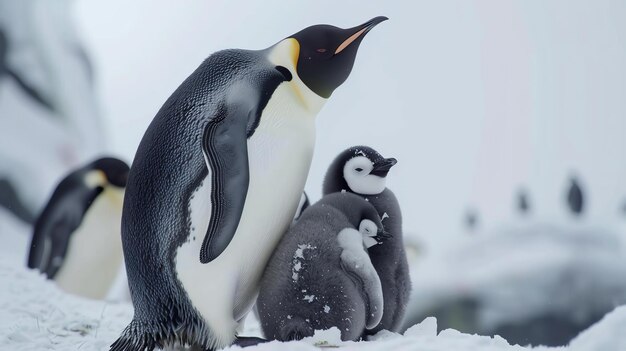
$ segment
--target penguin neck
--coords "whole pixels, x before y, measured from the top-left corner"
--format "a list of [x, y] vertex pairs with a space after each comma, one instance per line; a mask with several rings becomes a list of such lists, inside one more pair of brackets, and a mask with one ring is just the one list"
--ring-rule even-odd
[[104, 188], [102, 195], [103, 195], [116, 206], [120, 206], [123, 202], [124, 196], [124, 188], [120, 188], [112, 186], [108, 186]]
[[267, 49], [267, 58], [273, 65], [287, 68], [292, 75], [292, 80], [282, 83], [287, 85], [292, 93], [294, 98], [307, 110], [313, 115], [317, 115], [327, 100], [327, 99], [318, 95], [308, 88], [300, 78], [296, 69], [300, 48], [299, 42], [292, 38], [288, 38]]

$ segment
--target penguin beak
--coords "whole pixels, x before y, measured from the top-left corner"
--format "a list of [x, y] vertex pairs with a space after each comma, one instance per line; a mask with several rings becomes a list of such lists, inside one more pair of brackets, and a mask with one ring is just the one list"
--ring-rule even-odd
[[397, 164], [397, 160], [394, 158], [388, 158], [376, 162], [374, 163], [373, 168], [370, 174], [378, 176], [383, 178], [387, 176], [388, 173], [393, 166]]
[[335, 50], [334, 54], [337, 55], [352, 44], [357, 42], [357, 45], [370, 30], [380, 23], [389, 19], [384, 16], [378, 16], [361, 25], [345, 30], [350, 34]]

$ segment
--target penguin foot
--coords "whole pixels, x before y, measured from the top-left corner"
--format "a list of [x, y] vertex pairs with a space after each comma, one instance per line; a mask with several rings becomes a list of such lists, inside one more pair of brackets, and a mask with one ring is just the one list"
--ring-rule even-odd
[[244, 337], [237, 337], [233, 344], [242, 347], [246, 347], [258, 345], [258, 344], [268, 342], [269, 340], [257, 337], [248, 337], [242, 336]]

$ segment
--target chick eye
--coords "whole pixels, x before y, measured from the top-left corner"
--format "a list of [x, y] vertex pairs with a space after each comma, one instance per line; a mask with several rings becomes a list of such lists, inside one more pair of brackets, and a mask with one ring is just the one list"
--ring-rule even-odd
[[324, 53], [328, 50], [324, 48], [320, 48], [316, 50], [318, 53]]
[[362, 168], [356, 168], [355, 171], [360, 172], [364, 171], [363, 170]]

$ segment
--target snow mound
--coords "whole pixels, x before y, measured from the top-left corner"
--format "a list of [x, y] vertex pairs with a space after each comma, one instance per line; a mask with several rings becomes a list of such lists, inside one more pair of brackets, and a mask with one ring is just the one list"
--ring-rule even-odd
[[582, 333], [571, 342], [570, 347], [570, 351], [609, 351], [626, 350], [626, 306], [621, 306], [605, 316], [602, 320]]
[[437, 322], [436, 318], [432, 317], [427, 317], [424, 321], [409, 328], [408, 328], [404, 334], [406, 336], [437, 336]]

